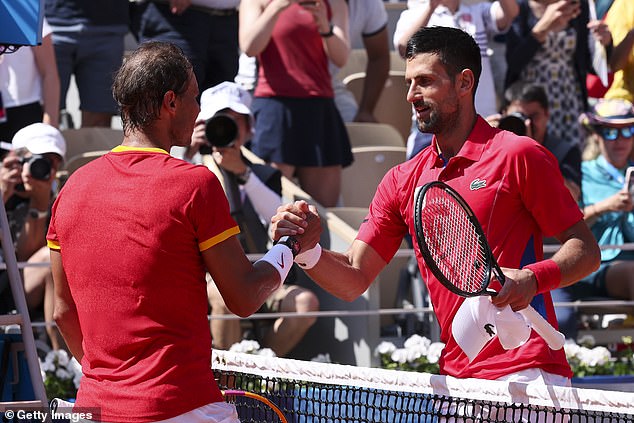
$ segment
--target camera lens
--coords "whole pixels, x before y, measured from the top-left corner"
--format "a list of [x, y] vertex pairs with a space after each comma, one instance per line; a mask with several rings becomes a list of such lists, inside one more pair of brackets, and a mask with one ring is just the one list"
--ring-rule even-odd
[[527, 132], [526, 129], [525, 121], [527, 118], [526, 116], [520, 113], [511, 113], [504, 116], [499, 120], [498, 128], [506, 130], [515, 133], [516, 135], [525, 136]]
[[205, 133], [207, 139], [213, 146], [220, 147], [226, 147], [232, 145], [238, 134], [238, 128], [234, 119], [230, 115], [220, 113], [215, 115], [206, 122]]
[[28, 162], [30, 166], [29, 168], [31, 176], [35, 179], [42, 180], [48, 180], [51, 174], [52, 167], [50, 161], [45, 157], [41, 155], [34, 155], [24, 160], [27, 164]]

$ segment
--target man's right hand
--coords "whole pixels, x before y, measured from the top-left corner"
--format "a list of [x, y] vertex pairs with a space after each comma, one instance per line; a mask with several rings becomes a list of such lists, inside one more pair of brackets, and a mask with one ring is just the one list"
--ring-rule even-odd
[[541, 17], [533, 29], [533, 34], [537, 40], [542, 43], [545, 42], [546, 37], [549, 32], [558, 32], [566, 28], [571, 20], [577, 17], [581, 11], [580, 6], [578, 1], [568, 0], [559, 0], [547, 5]]
[[274, 241], [285, 235], [293, 236], [301, 243], [301, 251], [306, 251], [313, 248], [320, 240], [322, 230], [321, 219], [314, 205], [309, 205], [304, 199], [290, 204], [283, 205], [279, 207], [276, 214], [271, 219], [271, 235]]
[[190, 161], [196, 153], [200, 150], [201, 146], [205, 146], [209, 145], [205, 134], [206, 122], [205, 120], [197, 120], [191, 138], [190, 144], [187, 148], [185, 153], [185, 157]]

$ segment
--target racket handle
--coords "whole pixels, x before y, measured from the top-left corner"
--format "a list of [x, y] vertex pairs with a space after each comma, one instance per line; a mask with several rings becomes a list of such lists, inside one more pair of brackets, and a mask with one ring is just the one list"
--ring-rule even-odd
[[533, 329], [544, 339], [551, 349], [558, 350], [564, 346], [565, 341], [565, 337], [562, 333], [558, 331], [531, 306], [519, 311], [531, 324]]

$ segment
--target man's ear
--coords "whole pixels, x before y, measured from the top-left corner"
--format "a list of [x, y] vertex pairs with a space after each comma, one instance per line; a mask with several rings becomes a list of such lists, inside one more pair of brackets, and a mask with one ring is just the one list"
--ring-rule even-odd
[[463, 69], [457, 77], [457, 88], [461, 96], [463, 95], [470, 94], [475, 95], [473, 94], [475, 83], [475, 76], [472, 70], [468, 69]]
[[163, 106], [170, 110], [174, 110], [176, 106], [176, 94], [171, 89], [164, 94], [163, 102]]

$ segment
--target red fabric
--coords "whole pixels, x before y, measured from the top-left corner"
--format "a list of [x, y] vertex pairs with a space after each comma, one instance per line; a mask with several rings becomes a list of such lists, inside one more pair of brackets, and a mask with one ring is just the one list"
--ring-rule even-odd
[[588, 92], [588, 96], [591, 98], [603, 98], [608, 90], [614, 79], [614, 75], [611, 71], [608, 74], [608, 85], [607, 87], [603, 85], [599, 77], [593, 74], [588, 74], [586, 78], [586, 84]]
[[[254, 95], [260, 97], [276, 97], [309, 98], [313, 97], [330, 98], [334, 97], [328, 65], [328, 59], [324, 49], [322, 38], [311, 14], [304, 8], [298, 4], [294, 4], [280, 13], [272, 34], [271, 39], [264, 51], [258, 56], [259, 68], [258, 83], [255, 90]], [[327, 0], [329, 18], [331, 13]]]
[[524, 266], [525, 269], [530, 269], [535, 275], [538, 287], [537, 292], [540, 293], [545, 293], [558, 288], [561, 282], [561, 273], [558, 265], [554, 261], [549, 259], [550, 260], [544, 260]]
[[[531, 139], [493, 128], [480, 117], [477, 124], [457, 156], [451, 159], [445, 168], [443, 160], [436, 152], [436, 141], [412, 159], [392, 169], [383, 179], [371, 204], [367, 221], [361, 225], [358, 238], [373, 247], [387, 263], [392, 258], [407, 232], [415, 240], [413, 202], [416, 188], [435, 180], [444, 181], [458, 191], [470, 205], [482, 226], [495, 256], [502, 267], [519, 268], [543, 258], [542, 237], [557, 234], [584, 218], [577, 205], [564, 185], [556, 160], [549, 151]], [[489, 343], [471, 363], [451, 335], [451, 326], [454, 316], [464, 299], [448, 291], [427, 269], [415, 241], [415, 252], [441, 327], [441, 340], [446, 344], [440, 363], [442, 373], [462, 378], [469, 377], [493, 379], [528, 368], [541, 368], [546, 371], [569, 377], [573, 376], [563, 350], [551, 351], [541, 337], [533, 333], [529, 341], [519, 349], [504, 350], [497, 339]], [[552, 300], [549, 293], [536, 296], [532, 305], [557, 328]], [[494, 281], [490, 287], [499, 290], [499, 284]]]
[[49, 245], [59, 246], [70, 289], [76, 304], [83, 335], [84, 356], [81, 362], [84, 374], [77, 398], [77, 407], [100, 407], [103, 421], [136, 423], [167, 419], [223, 398], [213, 378], [211, 367], [211, 337], [208, 323], [205, 272], [200, 250], [214, 245], [239, 231], [230, 215], [226, 197], [216, 177], [204, 167], [191, 165], [159, 149], [129, 149], [118, 147], [111, 152], [76, 171], [67, 182], [55, 202], [48, 235]]

